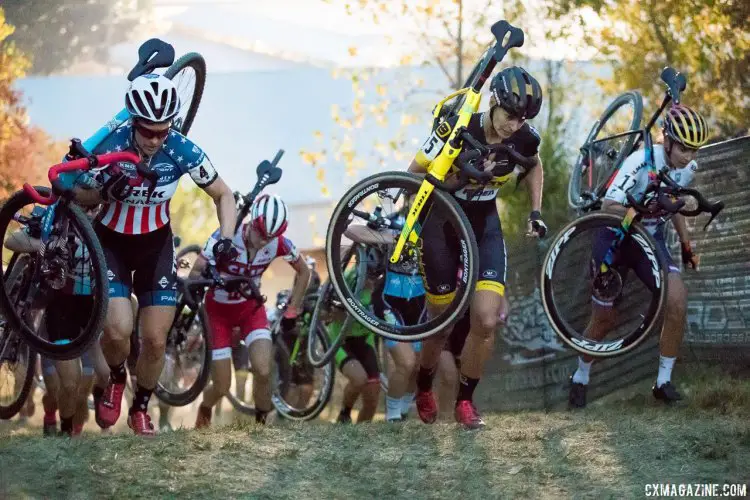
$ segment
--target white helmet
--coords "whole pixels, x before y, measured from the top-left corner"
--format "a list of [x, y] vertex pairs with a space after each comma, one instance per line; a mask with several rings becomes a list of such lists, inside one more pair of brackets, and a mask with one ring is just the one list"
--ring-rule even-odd
[[255, 200], [250, 210], [251, 220], [251, 225], [266, 239], [274, 238], [283, 234], [287, 227], [288, 221], [288, 211], [286, 206], [280, 196], [264, 194]]
[[154, 122], [163, 122], [169, 120], [179, 113], [180, 103], [175, 84], [168, 78], [158, 74], [145, 74], [133, 79], [125, 97], [126, 109], [132, 116], [142, 118]]

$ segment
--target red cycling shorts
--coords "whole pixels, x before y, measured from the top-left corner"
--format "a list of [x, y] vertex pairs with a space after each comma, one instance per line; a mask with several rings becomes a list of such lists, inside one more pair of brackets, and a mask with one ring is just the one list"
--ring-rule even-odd
[[[205, 307], [207, 315], [209, 330], [208, 338], [212, 347], [212, 360], [230, 359], [232, 348], [242, 337], [247, 347], [256, 340], [265, 338], [271, 341], [271, 335], [264, 305], [248, 300], [242, 302], [231, 304], [214, 301], [210, 295], [205, 298]], [[238, 328], [241, 337], [233, 338], [233, 328]]]

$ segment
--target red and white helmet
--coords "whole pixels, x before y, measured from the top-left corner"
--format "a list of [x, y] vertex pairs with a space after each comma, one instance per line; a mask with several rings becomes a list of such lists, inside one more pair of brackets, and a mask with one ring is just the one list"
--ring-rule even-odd
[[266, 239], [278, 237], [283, 234], [287, 227], [288, 223], [288, 211], [286, 206], [280, 196], [264, 194], [255, 200], [250, 210], [251, 220], [252, 227], [262, 235]]
[[171, 119], [179, 113], [180, 107], [180, 102], [175, 84], [167, 77], [157, 74], [146, 74], [138, 77], [133, 80], [126, 94], [125, 102], [127, 111], [133, 116], [153, 122], [164, 122]]

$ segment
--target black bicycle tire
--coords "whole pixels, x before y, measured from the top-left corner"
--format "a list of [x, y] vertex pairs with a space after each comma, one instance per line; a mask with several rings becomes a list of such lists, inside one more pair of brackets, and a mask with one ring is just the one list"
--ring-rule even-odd
[[[0, 404], [0, 419], [5, 420], [11, 419], [18, 413], [25, 403], [29, 395], [34, 378], [36, 363], [36, 353], [24, 341], [21, 346], [27, 350], [27, 363], [25, 377], [18, 396], [15, 401], [8, 405], [4, 405]], [[18, 260], [19, 253], [14, 253], [8, 265], [8, 274], [12, 282], [14, 268]]]
[[[210, 377], [211, 359], [211, 347], [208, 332], [208, 325], [203, 304], [201, 302], [197, 313], [203, 330], [204, 354], [201, 366], [201, 371], [194, 384], [186, 391], [179, 393], [172, 393], [164, 387], [158, 382], [154, 390], [155, 394], [159, 400], [173, 407], [178, 407], [185, 406], [193, 402], [202, 393], [206, 386]], [[181, 314], [182, 308], [178, 305], [175, 314]], [[186, 327], [191, 328], [193, 321]]]
[[[330, 372], [330, 377], [321, 394], [314, 405], [303, 410], [294, 410], [277, 394], [278, 388], [274, 388], [272, 396], [272, 402], [280, 417], [288, 420], [297, 421], [308, 421], [314, 419], [324, 410], [331, 398], [335, 384], [335, 374], [336, 372], [333, 360], [328, 363]], [[255, 408], [252, 406], [240, 400], [231, 392], [226, 395], [234, 409], [243, 414], [251, 416], [255, 415]], [[318, 329], [317, 333], [320, 337], [321, 342], [327, 345], [328, 341], [324, 331]], [[280, 335], [278, 335], [275, 342], [284, 345]]]
[[[667, 265], [663, 258], [656, 250], [656, 243], [653, 237], [639, 222], [633, 222], [630, 227], [631, 234], [636, 234], [643, 238], [650, 247], [651, 251], [657, 262], [660, 280], [663, 285], [659, 287], [659, 292], [656, 304], [652, 303], [641, 324], [633, 333], [623, 336], [622, 347], [605, 351], [601, 350], [587, 349], [572, 340], [573, 337], [578, 337], [561, 316], [554, 305], [554, 298], [550, 288], [550, 284], [554, 271], [554, 266], [560, 250], [580, 232], [597, 226], [606, 227], [620, 227], [622, 222], [622, 216], [600, 212], [596, 212], [584, 216], [570, 223], [560, 230], [550, 245], [541, 269], [540, 286], [542, 304], [550, 324], [560, 340], [577, 352], [599, 358], [613, 357], [624, 354], [639, 346], [660, 323], [666, 302], [667, 290]], [[615, 344], [610, 341], [606, 344]]]
[[[643, 102], [642, 95], [637, 91], [628, 91], [621, 94], [611, 102], [599, 118], [587, 137], [587, 142], [582, 148], [586, 147], [589, 143], [596, 140], [599, 133], [604, 127], [607, 121], [623, 106], [629, 103], [633, 103], [633, 117], [629, 130], [640, 130], [643, 111]], [[578, 210], [584, 205], [580, 202], [580, 182], [583, 153], [580, 153], [574, 165], [568, 187], [568, 201], [571, 208]], [[616, 171], [620, 166], [625, 158], [630, 154], [638, 136], [634, 133], [628, 140], [626, 144], [620, 151], [614, 163]], [[599, 197], [603, 196], [602, 189], [606, 189], [604, 182], [593, 190]], [[614, 171], [603, 177], [607, 179]]]
[[[288, 411], [281, 405], [277, 403], [277, 398], [273, 397], [274, 405], [281, 416], [287, 419], [295, 421], [308, 421], [316, 418], [325, 408], [331, 399], [335, 385], [336, 370], [335, 361], [332, 359], [328, 364], [321, 368], [329, 370], [329, 377], [314, 405], [302, 410], [298, 410], [292, 409]], [[316, 335], [325, 348], [329, 341], [324, 330], [317, 328]], [[283, 398], [278, 397], [281, 402]], [[289, 407], [289, 405], [284, 406]]]
[[[339, 332], [335, 339], [324, 351], [323, 355], [318, 359], [314, 358], [312, 352], [316, 350], [314, 337], [308, 335], [307, 357], [312, 366], [316, 368], [320, 368], [331, 361], [340, 347], [344, 342], [353, 323], [353, 320], [350, 314], [346, 314]], [[310, 324], [310, 329], [323, 330], [324, 336], [328, 336], [327, 328], [322, 323], [319, 318], [323, 304], [331, 286], [331, 282], [329, 278], [325, 283], [321, 286], [318, 299], [312, 313]], [[366, 273], [366, 263], [364, 251], [360, 245], [355, 244], [352, 248], [356, 251], [358, 260], [357, 279], [355, 286], [357, 296], [362, 290], [365, 281], [364, 277]], [[335, 293], [334, 289], [329, 292]]]
[[443, 313], [425, 323], [416, 325], [392, 325], [383, 319], [377, 317], [367, 311], [354, 309], [351, 302], [358, 302], [357, 298], [348, 292], [340, 268], [340, 259], [336, 257], [340, 252], [339, 242], [347, 224], [349, 215], [345, 210], [350, 202], [353, 206], [357, 196], [363, 195], [380, 188], [380, 184], [392, 183], [394, 188], [409, 186], [416, 193], [424, 179], [414, 174], [403, 172], [385, 172], [370, 176], [357, 183], [344, 194], [335, 208], [329, 223], [326, 238], [326, 262], [331, 282], [343, 305], [354, 319], [374, 333], [391, 340], [403, 342], [412, 342], [423, 340], [444, 330], [451, 324], [460, 318], [468, 307], [474, 291], [478, 277], [479, 258], [477, 242], [471, 225], [466, 215], [452, 196], [436, 189], [431, 193], [432, 203], [440, 204], [448, 216], [448, 220], [452, 219], [454, 226], [460, 233], [458, 237], [460, 245], [465, 245], [464, 251], [466, 256], [463, 273], [466, 277], [464, 287], [457, 287], [456, 297]]
[[[182, 56], [177, 60], [165, 71], [164, 76], [172, 80], [179, 72], [187, 67], [192, 67], [196, 74], [196, 83], [194, 93], [185, 118], [180, 127], [180, 133], [187, 136], [197, 114], [205, 87], [206, 71], [206, 65], [204, 57], [196, 52], [192, 52]], [[180, 105], [184, 106], [185, 102]]]
[[[80, 336], [65, 344], [54, 344], [40, 338], [25, 324], [16, 311], [4, 286], [0, 288], [0, 305], [6, 319], [22, 338], [38, 354], [54, 360], [66, 360], [80, 357], [93, 343], [102, 329], [106, 315], [109, 298], [108, 292], [107, 265], [101, 245], [88, 218], [78, 206], [70, 204], [58, 204], [57, 211], [67, 211], [67, 215], [89, 251], [91, 262], [91, 277], [96, 279], [95, 295], [89, 321]], [[0, 234], [3, 238], [13, 215], [20, 209], [35, 202], [22, 189], [13, 194], [0, 209]], [[36, 186], [37, 191], [43, 195], [48, 195], [50, 191], [47, 187]], [[0, 274], [4, 282], [4, 274]]]

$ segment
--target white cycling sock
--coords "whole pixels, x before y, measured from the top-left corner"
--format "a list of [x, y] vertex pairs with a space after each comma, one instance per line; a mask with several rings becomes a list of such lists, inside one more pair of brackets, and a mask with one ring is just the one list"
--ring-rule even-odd
[[401, 418], [401, 398], [394, 398], [386, 395], [386, 420], [391, 420], [395, 419], [400, 420]]
[[676, 358], [674, 357], [666, 357], [660, 354], [659, 363], [659, 367], [657, 380], [656, 384], [658, 388], [662, 386], [671, 380], [671, 374]]
[[593, 360], [587, 363], [583, 361], [582, 357], [578, 357], [578, 367], [573, 376], [573, 382], [585, 385], [588, 385], [589, 381], [589, 375], [590, 369], [593, 363]]
[[407, 392], [401, 399], [401, 414], [405, 415], [409, 413], [412, 404], [414, 400], [415, 394], [412, 392]]

